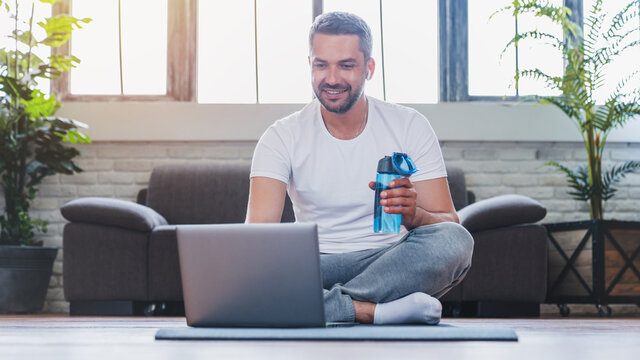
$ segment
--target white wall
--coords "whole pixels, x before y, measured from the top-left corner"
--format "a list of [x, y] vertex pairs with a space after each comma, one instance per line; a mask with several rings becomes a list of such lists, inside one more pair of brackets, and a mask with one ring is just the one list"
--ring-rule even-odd
[[[172, 102], [65, 102], [57, 115], [73, 118], [89, 124], [88, 134], [95, 141], [255, 141], [272, 122], [302, 108], [303, 104], [203, 104]], [[582, 141], [572, 121], [553, 106], [544, 106], [527, 103], [489, 102], [469, 102], [467, 103], [417, 104], [411, 105], [428, 118], [441, 141], [538, 141], [561, 142]], [[628, 121], [624, 129], [615, 131], [608, 137], [611, 142], [640, 142], [640, 120]]]

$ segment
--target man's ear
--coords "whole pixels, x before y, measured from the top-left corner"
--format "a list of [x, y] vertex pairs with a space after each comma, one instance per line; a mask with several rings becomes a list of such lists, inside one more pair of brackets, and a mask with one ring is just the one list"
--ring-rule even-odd
[[374, 73], [375, 69], [375, 62], [373, 58], [371, 58], [367, 61], [366, 65], [367, 69], [367, 80], [370, 80], [372, 77]]

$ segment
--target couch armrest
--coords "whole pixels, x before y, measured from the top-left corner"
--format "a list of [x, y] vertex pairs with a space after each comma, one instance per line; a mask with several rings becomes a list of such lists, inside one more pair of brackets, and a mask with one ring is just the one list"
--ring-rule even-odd
[[132, 202], [108, 198], [86, 197], [70, 201], [61, 207], [61, 212], [64, 218], [72, 222], [79, 222], [111, 226], [146, 232], [151, 231], [155, 226], [168, 224], [164, 217], [151, 208], [141, 205]]
[[467, 230], [471, 232], [536, 222], [542, 219], [546, 216], [546, 208], [538, 202], [526, 196], [520, 195], [502, 195], [478, 201], [458, 211], [460, 222]]

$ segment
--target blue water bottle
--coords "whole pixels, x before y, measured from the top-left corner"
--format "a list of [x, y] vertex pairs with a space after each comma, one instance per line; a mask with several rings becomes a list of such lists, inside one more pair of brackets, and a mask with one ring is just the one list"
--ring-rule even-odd
[[402, 220], [402, 214], [390, 214], [383, 211], [384, 206], [379, 203], [381, 199], [380, 194], [382, 191], [390, 189], [388, 185], [390, 181], [405, 176], [409, 176], [417, 171], [415, 165], [411, 159], [406, 153], [395, 153], [391, 156], [386, 156], [379, 161], [377, 170], [374, 209], [374, 232], [379, 233], [399, 233]]

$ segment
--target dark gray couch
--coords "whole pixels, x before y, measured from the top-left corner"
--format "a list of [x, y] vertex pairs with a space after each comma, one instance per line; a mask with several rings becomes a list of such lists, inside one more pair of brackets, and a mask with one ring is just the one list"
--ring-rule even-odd
[[[153, 169], [148, 189], [140, 191], [137, 203], [105, 198], [80, 198], [65, 204], [60, 211], [69, 222], [64, 227], [64, 296], [71, 304], [71, 314], [83, 315], [112, 314], [179, 314], [182, 310], [182, 293], [175, 232], [176, 224], [235, 223], [244, 221], [249, 189], [249, 165], [213, 164], [203, 165], [166, 165]], [[473, 203], [473, 194], [467, 191], [463, 172], [456, 168], [448, 168], [449, 182], [455, 206], [459, 211], [461, 222], [473, 234], [475, 245], [472, 267], [464, 281], [442, 298], [448, 312], [454, 315], [504, 316], [513, 315], [536, 315], [546, 293], [547, 237], [542, 226], [534, 224], [545, 216], [546, 211], [542, 205], [527, 197], [515, 195], [502, 196]], [[281, 221], [295, 221], [288, 198]]]

